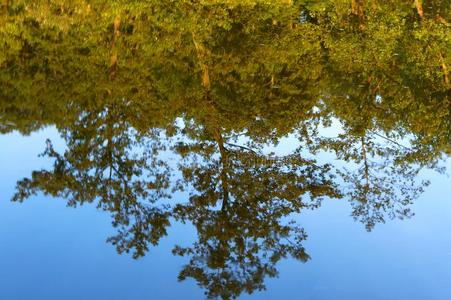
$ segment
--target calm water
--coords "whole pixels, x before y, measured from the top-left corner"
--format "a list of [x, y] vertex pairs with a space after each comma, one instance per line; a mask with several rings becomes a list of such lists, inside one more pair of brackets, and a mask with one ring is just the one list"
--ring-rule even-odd
[[367, 6], [364, 1], [210, 1], [149, 1], [145, 3], [94, 1], [6, 1], [0, 14], [0, 299], [311, 299], [389, 300], [408, 299], [451, 299], [451, 181], [449, 176], [451, 145], [449, 62], [449, 5], [442, 1], [396, 4], [377, 1]]

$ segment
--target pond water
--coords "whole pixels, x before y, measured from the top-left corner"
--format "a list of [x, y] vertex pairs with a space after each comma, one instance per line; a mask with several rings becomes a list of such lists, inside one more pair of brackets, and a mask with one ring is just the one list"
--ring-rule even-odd
[[449, 177], [451, 145], [448, 6], [445, 1], [432, 1], [423, 7], [420, 0], [402, 4], [356, 1], [145, 1], [48, 1], [6, 1], [0, 12], [0, 299], [328, 299], [373, 300], [424, 299], [451, 299], [451, 181]]

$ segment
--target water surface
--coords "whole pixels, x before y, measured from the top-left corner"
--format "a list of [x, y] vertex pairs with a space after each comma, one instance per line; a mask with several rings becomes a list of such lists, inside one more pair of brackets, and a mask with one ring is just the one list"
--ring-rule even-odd
[[451, 213], [449, 168], [450, 160], [449, 8], [444, 1], [398, 3], [351, 1], [318, 2], [314, 1], [148, 1], [144, 3], [95, 1], [10, 1], [3, 5], [0, 20], [0, 225], [0, 299], [356, 299], [449, 299], [451, 295]]

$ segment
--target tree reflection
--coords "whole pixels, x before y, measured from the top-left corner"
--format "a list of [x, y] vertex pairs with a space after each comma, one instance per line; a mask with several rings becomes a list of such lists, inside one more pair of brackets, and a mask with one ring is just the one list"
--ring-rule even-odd
[[[450, 153], [449, 87], [446, 32], [448, 10], [442, 1], [435, 1], [433, 6], [422, 6], [383, 1], [337, 1], [333, 2], [297, 1], [244, 1], [185, 2], [149, 1], [141, 2], [121, 1], [113, 5], [106, 1], [9, 1], [0, 18], [0, 133], [6, 133], [16, 130], [26, 135], [47, 125], [55, 125], [67, 145], [60, 153], [49, 140], [43, 155], [55, 160], [52, 169], [33, 171], [32, 176], [18, 182], [15, 201], [24, 201], [39, 192], [66, 199], [70, 207], [92, 202], [110, 214], [118, 233], [109, 239], [120, 253], [132, 251], [134, 258], [142, 256], [165, 235], [171, 221], [194, 224], [198, 236], [192, 245], [175, 247], [173, 253], [188, 259], [178, 279], [194, 278], [209, 297], [236, 298], [242, 293], [264, 289], [265, 278], [277, 276], [277, 263], [288, 255], [304, 263], [310, 258], [303, 246], [308, 233], [294, 221], [307, 209], [317, 209], [329, 198], [345, 198], [351, 202], [352, 216], [369, 230], [390, 218], [411, 216], [410, 206], [428, 184], [415, 179], [422, 168], [438, 168], [441, 157]], [[264, 150], [290, 135], [299, 139], [291, 153], [279, 158]], [[334, 123], [341, 133], [333, 137], [321, 133]], [[318, 158], [324, 151], [334, 156], [329, 164]], [[174, 191], [183, 191], [187, 199], [170, 199]], [[168, 156], [178, 162], [174, 167], [168, 161]]]
[[[265, 276], [273, 277], [277, 275], [276, 264], [280, 259], [290, 255], [294, 258], [304, 262], [310, 259], [301, 243], [308, 237], [304, 230], [288, 218], [306, 209], [318, 208], [323, 197], [340, 197], [333, 180], [329, 165], [318, 166], [313, 160], [303, 159], [295, 155], [287, 157], [282, 161], [271, 160], [249, 149], [238, 148], [230, 145], [218, 134], [218, 139], [199, 149], [196, 143], [189, 145], [184, 144], [176, 146], [184, 155], [186, 164], [182, 163], [183, 185], [190, 187], [189, 203], [176, 205], [173, 216], [179, 221], [192, 223], [197, 229], [197, 241], [190, 247], [175, 247], [174, 253], [183, 256], [189, 256], [190, 260], [180, 273], [179, 279], [194, 278], [200, 286], [206, 288], [208, 297], [220, 296], [225, 299], [237, 297], [244, 291], [251, 293], [264, 288], [264, 280]], [[217, 150], [202, 151], [211, 147]]]
[[147, 243], [156, 245], [161, 237], [166, 234], [166, 228], [169, 224], [169, 214], [162, 205], [161, 200], [171, 197], [168, 193], [169, 183], [169, 171], [166, 164], [154, 155], [163, 147], [158, 139], [158, 133], [154, 132], [147, 136], [139, 135], [130, 125], [126, 118], [130, 108], [128, 102], [107, 103], [105, 106], [81, 112], [78, 120], [69, 128], [65, 128], [62, 132], [67, 148], [63, 154], [59, 154], [48, 139], [46, 149], [43, 155], [52, 158], [54, 162], [52, 170], [35, 171], [30, 179], [24, 179], [18, 182], [16, 195], [13, 200], [22, 201], [39, 191], [58, 197], [67, 198], [69, 207], [95, 202], [98, 208], [110, 212], [113, 220], [113, 226], [118, 228], [118, 235], [109, 239], [117, 248], [119, 252], [133, 250], [135, 257], [142, 256], [148, 249]]

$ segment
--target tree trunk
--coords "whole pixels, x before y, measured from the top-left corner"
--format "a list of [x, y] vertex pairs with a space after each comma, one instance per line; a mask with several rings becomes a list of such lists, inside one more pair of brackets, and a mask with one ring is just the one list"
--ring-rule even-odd
[[202, 44], [198, 43], [196, 40], [195, 34], [193, 33], [192, 32], [192, 37], [195, 47], [199, 62], [202, 72], [202, 84], [207, 90], [210, 89], [210, 82], [209, 69], [207, 64], [205, 63], [206, 51]]
[[112, 52], [110, 58], [110, 72], [109, 76], [110, 80], [113, 80], [115, 76], [117, 70], [118, 56], [116, 45], [117, 41], [117, 39], [120, 35], [120, 31], [121, 19], [119, 15], [115, 17], [113, 25], [114, 30], [113, 34], [112, 47]]
[[416, 8], [417, 12], [421, 19], [423, 18], [424, 14], [423, 6], [422, 1], [423, 0], [414, 0], [414, 1]]
[[447, 87], [450, 85], [450, 81], [449, 78], [447, 64], [446, 66], [445, 60], [442, 54], [440, 52], [440, 58], [442, 70], [444, 74], [444, 81]]
[[369, 190], [369, 184], [370, 186], [369, 178], [370, 174], [369, 173], [369, 165], [367, 157], [367, 153], [365, 141], [365, 137], [363, 135], [361, 138], [362, 156], [362, 157], [364, 164], [364, 173], [365, 185], [364, 187], [365, 191], [365, 195]]
[[224, 141], [220, 131], [218, 127], [215, 134], [216, 143], [217, 142], [220, 154], [220, 158], [222, 167], [220, 176], [222, 184], [223, 192], [223, 199], [222, 206], [221, 210], [223, 210], [228, 206], [229, 198], [228, 174], [228, 156], [227, 151], [224, 145]]

